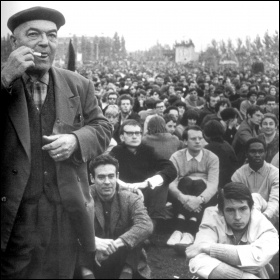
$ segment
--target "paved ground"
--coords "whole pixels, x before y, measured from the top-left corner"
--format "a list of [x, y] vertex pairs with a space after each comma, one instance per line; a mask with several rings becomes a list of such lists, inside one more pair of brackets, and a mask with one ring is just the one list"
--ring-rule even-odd
[[[159, 225], [157, 230], [155, 234], [151, 238], [151, 246], [147, 251], [149, 264], [152, 271], [152, 279], [178, 279], [178, 277], [181, 279], [192, 279], [193, 275], [189, 271], [188, 267], [188, 263], [184, 256], [179, 256], [173, 249], [165, 244], [172, 233], [174, 228], [172, 222], [168, 221]], [[279, 270], [279, 254], [277, 254], [271, 263], [274, 267], [276, 272], [280, 271]]]

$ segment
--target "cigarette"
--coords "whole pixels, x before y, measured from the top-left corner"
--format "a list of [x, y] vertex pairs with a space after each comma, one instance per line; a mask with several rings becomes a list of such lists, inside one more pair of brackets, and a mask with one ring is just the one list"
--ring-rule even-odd
[[41, 57], [42, 55], [42, 53], [37, 52], [33, 52], [33, 55]]

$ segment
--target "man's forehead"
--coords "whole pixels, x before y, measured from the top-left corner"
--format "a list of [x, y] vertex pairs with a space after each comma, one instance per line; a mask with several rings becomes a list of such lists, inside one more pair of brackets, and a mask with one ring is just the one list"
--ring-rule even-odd
[[196, 137], [201, 136], [202, 138], [202, 131], [199, 131], [193, 130], [192, 129], [188, 131], [190, 137]]
[[250, 145], [249, 150], [254, 149], [264, 149], [264, 147], [262, 143], [253, 143], [251, 144]]
[[110, 164], [106, 164], [104, 165], [100, 165], [96, 167], [95, 171], [96, 175], [104, 175], [109, 174], [116, 173], [116, 167], [114, 165]]
[[125, 127], [124, 125], [124, 129], [129, 132], [132, 131], [132, 132], [135, 131], [139, 131], [140, 133], [141, 129], [139, 126], [127, 125]]
[[33, 21], [28, 21], [21, 24], [14, 30], [14, 33], [17, 33], [26, 30], [30, 29], [43, 30], [41, 31], [56, 30], [57, 32], [57, 27], [55, 23], [51, 21], [45, 20], [31, 20]]
[[224, 208], [237, 208], [241, 207], [248, 206], [248, 204], [247, 200], [242, 200], [228, 199], [224, 199]]

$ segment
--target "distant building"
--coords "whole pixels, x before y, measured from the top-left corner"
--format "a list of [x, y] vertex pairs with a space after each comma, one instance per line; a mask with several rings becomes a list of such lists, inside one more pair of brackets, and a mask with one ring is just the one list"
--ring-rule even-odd
[[175, 44], [175, 62], [185, 64], [192, 61], [198, 61], [199, 55], [199, 53], [196, 53], [195, 50], [195, 46], [191, 40], [188, 43], [186, 42], [179, 43]]

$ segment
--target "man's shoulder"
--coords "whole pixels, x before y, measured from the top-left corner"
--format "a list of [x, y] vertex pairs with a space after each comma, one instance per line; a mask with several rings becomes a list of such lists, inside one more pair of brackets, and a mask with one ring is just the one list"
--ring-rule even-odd
[[180, 150], [174, 153], [171, 158], [177, 159], [177, 161], [180, 157], [180, 159], [182, 158], [186, 158], [187, 148]]
[[64, 77], [67, 81], [67, 82], [72, 83], [89, 83], [89, 80], [84, 77], [81, 75], [77, 73], [73, 72], [69, 70], [64, 69], [55, 67], [52, 67], [51, 70], [55, 76], [60, 76]]
[[216, 154], [209, 150], [203, 148], [202, 150], [203, 152], [203, 156], [204, 158], [209, 160], [210, 158], [212, 162], [213, 159], [218, 159], [218, 156]]

